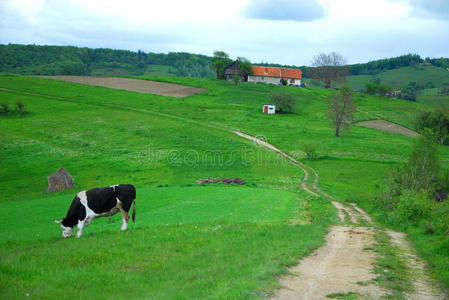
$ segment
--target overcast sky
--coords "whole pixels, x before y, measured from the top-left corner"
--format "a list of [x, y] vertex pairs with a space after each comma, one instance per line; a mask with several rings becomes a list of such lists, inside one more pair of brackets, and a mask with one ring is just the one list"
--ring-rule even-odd
[[363, 62], [415, 52], [423, 57], [449, 57], [449, 0], [229, 0], [225, 1], [205, 0], [129, 0], [125, 1], [101, 0], [0, 0], [0, 44], [12, 43], [50, 45], [71, 45], [83, 47], [124, 49], [163, 53], [179, 51], [210, 55], [216, 50], [226, 51], [232, 58], [246, 57], [253, 63], [266, 62], [299, 65], [310, 65], [313, 56], [321, 52], [335, 51], [341, 53], [351, 63]]

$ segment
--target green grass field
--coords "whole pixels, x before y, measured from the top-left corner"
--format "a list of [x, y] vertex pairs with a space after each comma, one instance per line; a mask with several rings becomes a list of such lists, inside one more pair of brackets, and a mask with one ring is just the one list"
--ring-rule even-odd
[[445, 69], [432, 66], [423, 66], [421, 67], [406, 67], [390, 70], [374, 75], [364, 75], [348, 76], [346, 84], [347, 84], [356, 90], [365, 90], [365, 82], [375, 79], [381, 79], [382, 84], [391, 86], [395, 89], [400, 89], [413, 81], [421, 84], [425, 84], [428, 82], [432, 82], [435, 88], [439, 88], [449, 81], [449, 71], [445, 70]]
[[[336, 222], [335, 212], [327, 200], [312, 198], [299, 188], [304, 174], [279, 156], [233, 134], [230, 130], [239, 130], [264, 139], [299, 159], [304, 160], [303, 143], [312, 141], [318, 144], [318, 159], [308, 163], [318, 171], [322, 189], [343, 201], [354, 201], [375, 215], [371, 201], [375, 197], [376, 187], [393, 167], [405, 163], [415, 138], [355, 126], [336, 139], [327, 117], [327, 101], [336, 91], [264, 85], [240, 84], [215, 80], [174, 77], [147, 77], [143, 78], [206, 88], [206, 92], [179, 99], [21, 76], [0, 76], [0, 102], [24, 102], [28, 113], [21, 117], [17, 115], [0, 116], [0, 180], [3, 192], [0, 197], [1, 217], [5, 221], [0, 229], [0, 279], [2, 293], [8, 298], [21, 298], [28, 293], [38, 298], [73, 297], [121, 298], [126, 295], [140, 298], [175, 299], [181, 298], [242, 299], [267, 297], [277, 285], [277, 277], [296, 261], [320, 245], [329, 225]], [[56, 241], [61, 232], [52, 220], [63, 217], [76, 191], [118, 183], [131, 183], [137, 186], [137, 222], [124, 233], [119, 232], [120, 218], [97, 220], [85, 230], [82, 238]], [[412, 119], [417, 110], [430, 109], [426, 104], [355, 94], [356, 120], [384, 119], [412, 128]], [[297, 100], [295, 112], [282, 115], [263, 115], [262, 104], [270, 104], [270, 94], [276, 91], [292, 92]], [[50, 195], [45, 193], [47, 176], [63, 165], [75, 178], [76, 189]], [[198, 178], [240, 177], [249, 183], [243, 187], [211, 186], [192, 186]], [[439, 279], [448, 284], [447, 266], [430, 253], [427, 257]], [[421, 253], [425, 252], [422, 229], [418, 228], [412, 237]], [[442, 162], [448, 167], [449, 153], [446, 147], [440, 147]]]

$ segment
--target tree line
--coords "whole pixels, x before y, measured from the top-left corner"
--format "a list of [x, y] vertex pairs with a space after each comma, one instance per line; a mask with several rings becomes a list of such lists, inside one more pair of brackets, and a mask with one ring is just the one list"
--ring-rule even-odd
[[[83, 48], [71, 46], [50, 46], [10, 44], [8, 45], [0, 45], [0, 73], [55, 75], [89, 75], [95, 68], [119, 68], [130, 69], [134, 75], [142, 75], [147, 65], [164, 65], [174, 67], [176, 76], [201, 77], [216, 77], [216, 64], [213, 57], [183, 52], [157, 53], [147, 53], [141, 50], [136, 51], [110, 49], [106, 48]], [[420, 64], [430, 65], [443, 68], [449, 68], [449, 58], [428, 58], [422, 59], [418, 54], [408, 54], [401, 56], [373, 61], [361, 64], [346, 65], [345, 75], [377, 74], [384, 71], [407, 66], [416, 66]], [[261, 62], [257, 65], [281, 67], [298, 68], [302, 70], [304, 78], [313, 78], [317, 71], [317, 66], [302, 66], [273, 64]], [[341, 71], [338, 67], [336, 70]]]
[[153, 53], [146, 53], [141, 50], [136, 52], [127, 50], [118, 50], [106, 48], [84, 48], [69, 46], [49, 46], [8, 44], [10, 45], [0, 45], [0, 73], [7, 73], [31, 75], [33, 74], [48, 75], [89, 75], [93, 69], [100, 68], [123, 68], [133, 70], [133, 74], [140, 75], [144, 73], [144, 70], [147, 65], [165, 65], [175, 67], [177, 76], [202, 77], [213, 77], [214, 73], [210, 66], [212, 58], [204, 55], [193, 54], [182, 52], [172, 52], [167, 54]]

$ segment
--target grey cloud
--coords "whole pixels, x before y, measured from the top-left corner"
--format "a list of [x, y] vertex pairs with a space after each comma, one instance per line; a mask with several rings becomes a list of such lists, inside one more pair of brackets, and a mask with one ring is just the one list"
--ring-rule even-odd
[[412, 14], [419, 17], [433, 17], [440, 18], [444, 19], [449, 18], [449, 0], [410, 0], [410, 3], [412, 7]]
[[323, 7], [315, 0], [280, 0], [276, 1], [266, 0], [252, 0], [250, 4], [245, 9], [245, 16], [249, 18], [269, 20], [273, 20], [296, 21], [300, 22], [305, 21], [311, 21], [323, 17], [324, 13]]

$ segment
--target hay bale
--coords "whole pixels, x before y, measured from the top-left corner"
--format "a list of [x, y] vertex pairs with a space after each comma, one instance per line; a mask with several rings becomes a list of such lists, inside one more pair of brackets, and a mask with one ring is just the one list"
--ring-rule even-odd
[[61, 167], [53, 174], [49, 176], [48, 177], [48, 184], [47, 193], [62, 191], [68, 189], [72, 189], [74, 184], [74, 180], [72, 176], [62, 167]]

